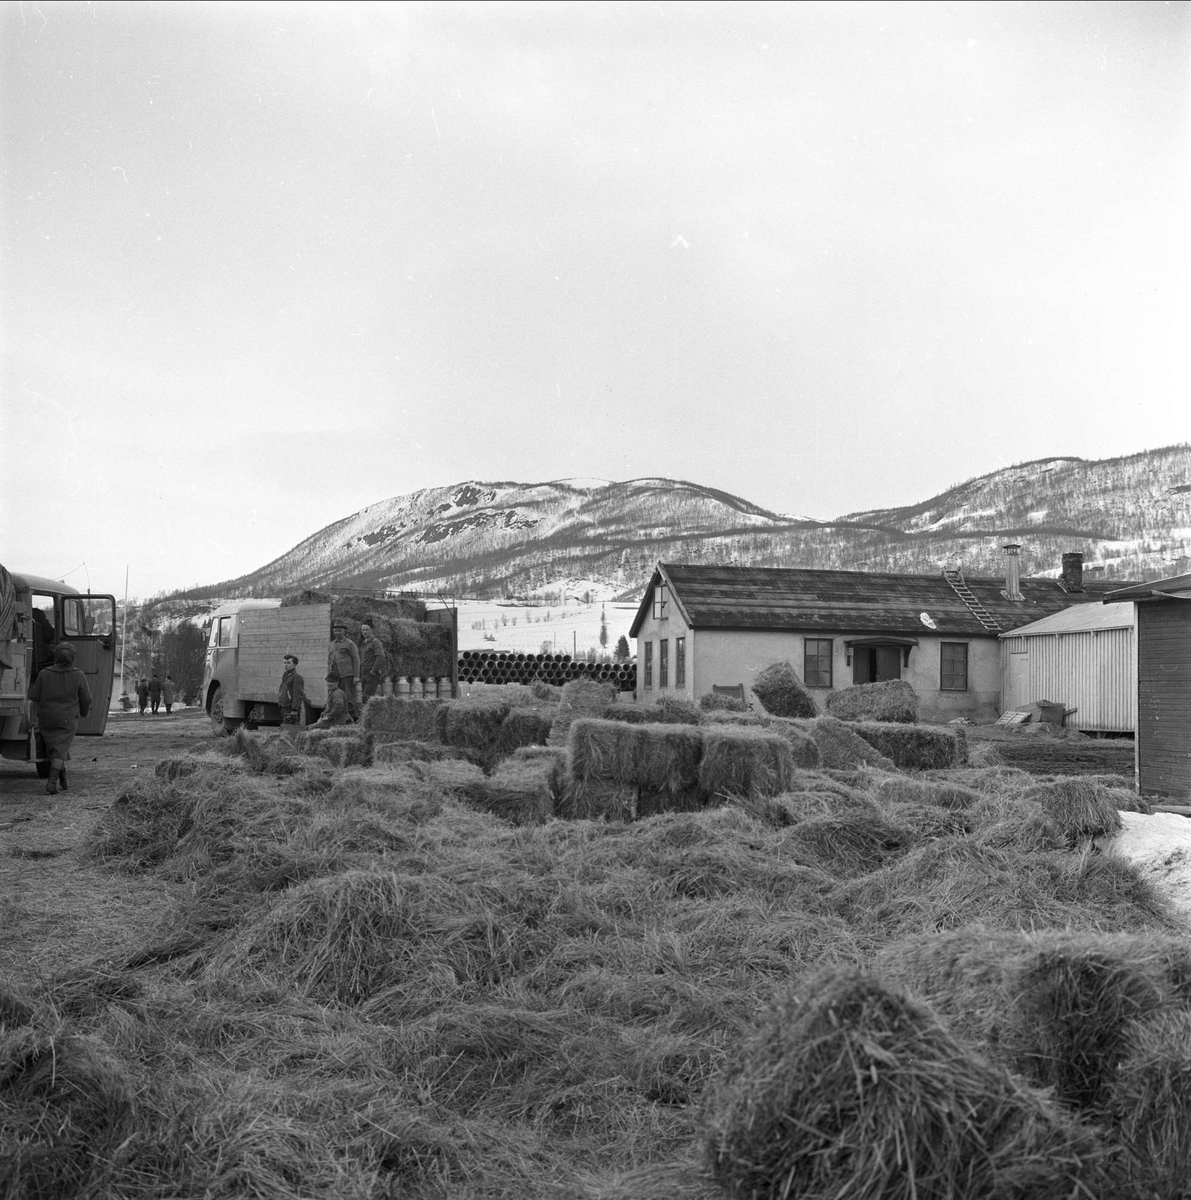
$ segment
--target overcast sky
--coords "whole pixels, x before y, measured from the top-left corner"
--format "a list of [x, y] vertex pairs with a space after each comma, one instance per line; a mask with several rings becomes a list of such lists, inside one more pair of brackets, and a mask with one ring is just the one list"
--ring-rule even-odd
[[263, 565], [324, 525], [382, 498], [460, 481], [671, 476], [726, 490], [775, 510], [821, 518], [924, 499], [952, 484], [1012, 463], [1057, 454], [1101, 459], [1190, 437], [1188, 247], [1191, 10], [1186, 3], [987, 3], [61, 4], [27, 1], [2, 8], [3, 288], [2, 562], [95, 590], [140, 595], [227, 578]]

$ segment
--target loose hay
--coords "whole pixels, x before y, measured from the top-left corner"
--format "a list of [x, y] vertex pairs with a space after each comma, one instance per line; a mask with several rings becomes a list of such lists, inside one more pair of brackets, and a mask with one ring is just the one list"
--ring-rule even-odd
[[931, 804], [952, 811], [962, 811], [971, 809], [981, 801], [981, 795], [973, 789], [946, 780], [937, 782], [924, 779], [896, 775], [883, 778], [877, 785], [874, 796], [879, 802], [886, 804], [904, 803]]
[[437, 742], [426, 742], [414, 740], [401, 740], [374, 744], [373, 753], [373, 764], [377, 766], [415, 761], [436, 761], [444, 759], [458, 759], [465, 753], [456, 747], [446, 746]]
[[1083, 840], [1117, 832], [1122, 828], [1119, 812], [1110, 791], [1101, 785], [1076, 777], [1072, 777], [1036, 785], [1025, 792], [1023, 800], [1038, 802], [1071, 846]]
[[1092, 1134], [1047, 1099], [954, 1038], [927, 1008], [854, 969], [819, 974], [797, 994], [779, 1000], [711, 1089], [704, 1104], [704, 1125], [710, 1170], [728, 1195], [742, 1200], [836, 1200], [844, 1195], [906, 1200], [952, 1200], [956, 1197], [1058, 1197], [1104, 1194], [1105, 1154]]
[[806, 689], [789, 661], [774, 662], [763, 669], [754, 679], [751, 685], [751, 692], [771, 715], [789, 718], [815, 718], [818, 714], [818, 709], [812, 696]]
[[808, 817], [781, 834], [781, 845], [798, 863], [822, 869], [838, 877], [852, 877], [868, 873], [904, 855], [919, 839], [919, 835], [906, 826], [862, 810], [852, 810], [829, 815]]
[[827, 713], [842, 720], [902, 723], [914, 724], [918, 719], [919, 699], [912, 686], [903, 680], [892, 680], [882, 682], [861, 684], [830, 692], [825, 705]]

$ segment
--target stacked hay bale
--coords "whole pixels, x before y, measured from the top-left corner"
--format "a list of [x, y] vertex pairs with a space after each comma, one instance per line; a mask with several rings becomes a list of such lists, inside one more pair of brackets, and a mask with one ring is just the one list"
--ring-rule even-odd
[[863, 765], [885, 770], [894, 770], [894, 764], [857, 733], [851, 725], [829, 715], [823, 715], [810, 724], [810, 734], [819, 750], [823, 767], [845, 769]]
[[573, 680], [563, 686], [558, 710], [553, 721], [548, 744], [556, 746], [568, 746], [568, 734], [571, 722], [580, 717], [603, 717], [607, 709], [616, 700], [616, 690], [609, 685], [589, 680]]
[[890, 760], [900, 769], [915, 770], [941, 769], [959, 766], [967, 761], [967, 738], [961, 726], [925, 726], [896, 722], [863, 721], [850, 724], [852, 729], [882, 755]]
[[831, 716], [850, 721], [869, 721], [912, 724], [918, 721], [919, 700], [912, 686], [900, 679], [884, 682], [861, 684], [831, 692], [826, 701], [826, 710]]

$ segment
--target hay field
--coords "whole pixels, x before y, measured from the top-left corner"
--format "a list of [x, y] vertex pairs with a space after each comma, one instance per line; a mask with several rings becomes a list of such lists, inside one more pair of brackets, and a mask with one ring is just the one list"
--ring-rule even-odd
[[367, 767], [340, 765], [274, 734], [197, 742], [134, 772], [84, 819], [71, 870], [120, 894], [169, 895], [128, 927], [137, 933], [52, 970], [9, 969], [0, 982], [0, 1195], [7, 1197], [356, 1197], [701, 1200], [717, 1197], [988, 1196], [1178, 1197], [1191, 1168], [1191, 959], [1186, 915], [1112, 846], [1119, 789], [1103, 777], [1072, 785], [1003, 765], [921, 772], [786, 766], [765, 795], [752, 778], [710, 807], [627, 820], [559, 819], [548, 811], [567, 769], [564, 747], [519, 747], [485, 767], [429, 753]]

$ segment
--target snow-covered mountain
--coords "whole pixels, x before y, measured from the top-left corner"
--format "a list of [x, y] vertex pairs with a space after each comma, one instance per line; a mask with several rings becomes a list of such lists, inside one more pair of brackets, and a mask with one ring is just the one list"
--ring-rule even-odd
[[530, 595], [566, 578], [604, 581], [618, 596], [638, 597], [656, 560], [934, 573], [953, 560], [970, 575], [999, 574], [1002, 543], [1022, 543], [1022, 574], [1058, 574], [1063, 552], [1082, 551], [1085, 571], [1111, 578], [1141, 580], [1191, 571], [1191, 445], [1183, 444], [1109, 460], [1054, 458], [1024, 463], [964, 482], [915, 506], [853, 513], [825, 523], [771, 512], [734, 495], [682, 481], [654, 477], [621, 482], [570, 479], [537, 484], [469, 481], [392, 498], [330, 524], [260, 570], [188, 595], [277, 595], [307, 587], [387, 588], [472, 595]]

